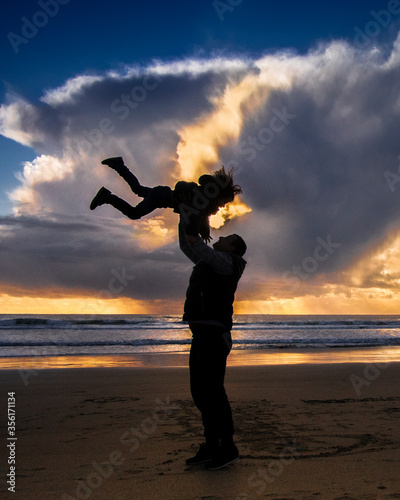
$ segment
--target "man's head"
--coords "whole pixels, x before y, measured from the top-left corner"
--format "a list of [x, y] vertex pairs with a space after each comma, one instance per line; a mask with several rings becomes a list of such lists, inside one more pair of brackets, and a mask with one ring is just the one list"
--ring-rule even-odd
[[245, 253], [247, 248], [245, 242], [238, 234], [233, 234], [225, 237], [220, 237], [218, 241], [213, 244], [213, 248], [218, 251], [235, 254], [242, 257]]

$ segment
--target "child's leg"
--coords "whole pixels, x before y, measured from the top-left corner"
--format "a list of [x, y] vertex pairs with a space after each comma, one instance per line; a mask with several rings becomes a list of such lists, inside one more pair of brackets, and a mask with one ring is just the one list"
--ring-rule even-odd
[[117, 196], [112, 194], [109, 195], [106, 202], [111, 205], [133, 221], [139, 219], [155, 210], [157, 208], [172, 208], [172, 190], [167, 186], [158, 186], [154, 188], [146, 188], [151, 190], [144, 200], [134, 207], [129, 204]]
[[127, 182], [130, 187], [132, 191], [140, 197], [145, 198], [149, 195], [152, 188], [143, 186], [141, 185], [135, 175], [124, 165], [121, 169], [117, 170], [118, 174]]
[[136, 177], [124, 164], [122, 157], [117, 157], [113, 158], [109, 158], [102, 161], [101, 163], [106, 165], [115, 170], [128, 184], [133, 192], [139, 196], [143, 198], [148, 196], [152, 188], [146, 187], [141, 185], [139, 181]]

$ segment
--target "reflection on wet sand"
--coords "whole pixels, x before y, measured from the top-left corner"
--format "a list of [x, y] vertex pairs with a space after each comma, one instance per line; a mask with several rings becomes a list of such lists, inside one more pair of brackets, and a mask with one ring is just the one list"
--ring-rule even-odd
[[[297, 351], [289, 350], [258, 350], [232, 351], [228, 358], [228, 366], [248, 366], [302, 364], [360, 363], [387, 363], [400, 361], [400, 347], [391, 347], [375, 348], [308, 350]], [[0, 369], [12, 369], [28, 370], [78, 368], [131, 368], [140, 367], [144, 368], [171, 367], [188, 367], [188, 353], [146, 353], [144, 354], [105, 356], [62, 356], [6, 358], [1, 358]]]

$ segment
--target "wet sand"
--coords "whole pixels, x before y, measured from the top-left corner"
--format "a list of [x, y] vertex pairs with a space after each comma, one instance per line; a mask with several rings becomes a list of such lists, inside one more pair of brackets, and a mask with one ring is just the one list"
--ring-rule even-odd
[[[2, 408], [6, 418], [8, 391], [16, 392], [16, 494], [9, 492], [3, 498], [42, 499], [206, 499], [382, 499], [400, 498], [400, 393], [399, 388], [400, 364], [351, 363], [238, 366], [233, 365], [227, 369], [226, 386], [232, 405], [236, 430], [236, 440], [242, 459], [221, 471], [209, 472], [202, 467], [187, 467], [184, 460], [192, 455], [202, 441], [202, 428], [198, 413], [190, 398], [187, 367], [41, 369], [33, 371], [0, 370]], [[10, 453], [6, 447], [7, 428], [1, 418], [2, 464]], [[1, 491], [7, 491], [7, 466], [2, 468]]]

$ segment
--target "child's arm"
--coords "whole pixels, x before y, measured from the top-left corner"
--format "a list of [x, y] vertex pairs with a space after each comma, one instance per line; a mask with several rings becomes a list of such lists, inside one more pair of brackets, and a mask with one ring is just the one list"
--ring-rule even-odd
[[202, 239], [205, 243], [209, 243], [210, 242], [212, 238], [210, 235], [210, 233], [209, 216], [205, 215], [204, 214], [200, 220], [199, 229], [199, 233]]
[[[201, 193], [197, 184], [193, 182], [179, 181], [175, 184], [174, 193], [174, 197], [178, 207], [173, 211], [180, 213], [181, 217], [185, 225], [184, 230], [185, 234], [195, 236], [200, 234], [203, 240], [207, 242], [211, 240], [210, 236], [209, 219], [209, 211], [204, 211], [211, 207], [198, 206], [194, 201]], [[200, 199], [203, 204], [205, 199]]]
[[[178, 225], [179, 238], [179, 242], [180, 248], [187, 257], [195, 264], [196, 264], [201, 260], [193, 250], [187, 241], [184, 229], [182, 220], [180, 218], [179, 227]], [[194, 235], [193, 238], [195, 238]]]

